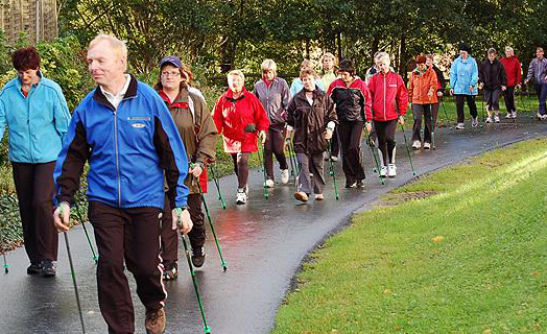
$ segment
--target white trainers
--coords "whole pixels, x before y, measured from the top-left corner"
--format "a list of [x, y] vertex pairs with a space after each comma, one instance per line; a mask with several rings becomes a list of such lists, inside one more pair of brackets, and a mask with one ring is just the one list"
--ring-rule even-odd
[[473, 119], [472, 117], [472, 124], [471, 122], [472, 127], [478, 127], [479, 124], [478, 117], [474, 117]]
[[516, 119], [517, 117], [517, 112], [515, 111], [511, 113], [511, 118]]
[[496, 123], [500, 123], [500, 120], [499, 116], [495, 116], [494, 118], [494, 122]]
[[392, 178], [396, 177], [397, 173], [396, 170], [397, 168], [395, 164], [388, 164], [388, 169], [387, 173], [388, 177]]
[[315, 200], [320, 200], [318, 201], [324, 200], [324, 195], [322, 194], [315, 194]]
[[421, 148], [421, 142], [417, 140], [413, 142], [412, 147], [412, 148], [417, 150]]
[[273, 180], [271, 179], [267, 179], [264, 184], [264, 187], [267, 188], [273, 188], [275, 184]]
[[385, 178], [386, 177], [388, 172], [388, 168], [385, 166], [381, 166], [380, 169], [380, 176]]
[[303, 202], [307, 202], [309, 198], [308, 199], [308, 195], [304, 192], [300, 191], [296, 191], [294, 195], [296, 199]]
[[458, 130], [463, 130], [465, 127], [464, 123], [458, 123], [455, 128]]
[[485, 123], [493, 123], [493, 121], [491, 117], [487, 117], [485, 121]]
[[289, 181], [289, 171], [288, 169], [285, 169], [281, 170], [281, 180], [282, 184], [287, 184]]
[[338, 160], [339, 160], [337, 156], [331, 156], [332, 161], [334, 162], [338, 162]]
[[431, 148], [431, 144], [427, 142], [425, 142], [423, 146], [425, 150], [429, 150]]
[[506, 119], [510, 119], [513, 118], [513, 114], [510, 112], [509, 111], [505, 117]]
[[245, 190], [246, 189], [238, 189], [237, 191], [236, 200], [236, 204], [241, 205], [246, 203], [247, 196]]

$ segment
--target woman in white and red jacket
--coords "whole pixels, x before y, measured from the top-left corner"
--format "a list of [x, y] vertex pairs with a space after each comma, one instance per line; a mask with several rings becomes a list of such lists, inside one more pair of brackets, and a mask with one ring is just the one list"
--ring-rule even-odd
[[382, 176], [396, 177], [395, 155], [396, 151], [396, 143], [395, 138], [397, 123], [404, 124], [404, 116], [407, 110], [408, 100], [408, 94], [407, 89], [400, 75], [390, 71], [390, 58], [387, 53], [381, 52], [376, 57], [376, 64], [380, 67], [380, 72], [374, 75], [370, 80], [368, 86], [372, 99], [372, 110], [374, 126], [377, 134], [382, 166], [380, 172]]
[[244, 74], [239, 70], [235, 70], [228, 73], [228, 79], [229, 89], [217, 100], [213, 114], [213, 118], [219, 134], [223, 134], [224, 148], [225, 152], [230, 154], [235, 157], [234, 162], [238, 179], [238, 186], [236, 204], [246, 204], [247, 183], [249, 172], [248, 161], [251, 153], [257, 151], [257, 140], [259, 137], [263, 145], [266, 138], [266, 132], [270, 125], [267, 114], [260, 101], [256, 96], [244, 88]]

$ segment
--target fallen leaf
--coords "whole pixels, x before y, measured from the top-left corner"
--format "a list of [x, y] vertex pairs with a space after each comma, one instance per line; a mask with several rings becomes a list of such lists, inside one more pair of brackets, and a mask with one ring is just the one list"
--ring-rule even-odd
[[433, 238], [433, 242], [438, 243], [442, 242], [444, 240], [444, 236], [437, 236]]

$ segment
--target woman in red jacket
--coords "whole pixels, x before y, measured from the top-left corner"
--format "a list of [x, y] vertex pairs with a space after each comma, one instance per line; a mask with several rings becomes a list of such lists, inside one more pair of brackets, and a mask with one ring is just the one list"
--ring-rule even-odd
[[[395, 138], [397, 123], [404, 124], [404, 115], [407, 111], [408, 99], [408, 94], [407, 89], [400, 75], [390, 71], [390, 58], [388, 54], [384, 52], [380, 52], [376, 57], [376, 63], [381, 70], [370, 79], [368, 86], [372, 99], [372, 110], [374, 125], [377, 134], [382, 165], [380, 172], [382, 176], [388, 176], [392, 178], [396, 176], [396, 167], [395, 163], [396, 143]], [[370, 131], [370, 124], [367, 122], [367, 131]]]
[[521, 64], [514, 52], [514, 49], [511, 47], [505, 47], [505, 53], [506, 57], [499, 59], [505, 69], [507, 80], [507, 87], [504, 93], [504, 98], [507, 111], [506, 119], [510, 119], [513, 118], [517, 118], [517, 113], [515, 101], [515, 88], [520, 90], [522, 77], [522, 69]]
[[249, 172], [248, 161], [251, 153], [257, 151], [257, 140], [259, 137], [263, 145], [266, 138], [266, 132], [270, 126], [267, 114], [260, 101], [256, 96], [244, 88], [244, 74], [239, 70], [235, 70], [228, 73], [228, 81], [229, 89], [217, 100], [213, 114], [213, 118], [219, 134], [223, 134], [224, 150], [235, 158], [234, 162], [238, 179], [238, 184], [236, 204], [246, 204], [247, 195], [247, 183]]

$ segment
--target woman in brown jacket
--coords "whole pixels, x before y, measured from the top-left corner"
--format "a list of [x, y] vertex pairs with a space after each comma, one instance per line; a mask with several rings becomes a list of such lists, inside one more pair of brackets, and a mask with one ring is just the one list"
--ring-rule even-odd
[[[316, 200], [324, 200], [323, 192], [325, 185], [323, 154], [327, 149], [334, 130], [337, 119], [333, 101], [321, 90], [315, 86], [315, 72], [310, 69], [303, 69], [299, 75], [305, 88], [295, 95], [287, 109], [288, 115], [288, 132], [294, 130], [294, 147], [300, 171], [295, 198], [306, 203], [313, 189]], [[313, 181], [310, 177], [311, 172], [313, 176]]]
[[[172, 56], [164, 58], [161, 62], [161, 77], [155, 87], [159, 94], [167, 105], [183, 141], [188, 155], [188, 159], [191, 164], [188, 176], [185, 182], [189, 189], [190, 193], [188, 197], [188, 208], [195, 228], [188, 234], [192, 248], [192, 261], [195, 267], [201, 267], [205, 261], [204, 245], [206, 237], [206, 233], [202, 208], [202, 197], [199, 191], [198, 181], [203, 192], [207, 192], [207, 182], [206, 167], [209, 161], [214, 161], [216, 150], [217, 131], [214, 122], [203, 98], [194, 92], [190, 91], [188, 84], [189, 79], [179, 58]], [[177, 232], [171, 228], [171, 215], [164, 215], [162, 222], [162, 256], [164, 267], [164, 278], [168, 280], [177, 278], [178, 243]], [[166, 201], [164, 205], [168, 206], [170, 202]]]
[[432, 135], [431, 137], [432, 127], [431, 106], [438, 102], [436, 94], [438, 85], [436, 73], [432, 68], [428, 68], [426, 64], [426, 57], [421, 55], [416, 58], [417, 68], [411, 72], [408, 92], [409, 100], [412, 104], [412, 111], [414, 119], [413, 132], [412, 139], [413, 143], [412, 147], [415, 149], [420, 149], [422, 145], [421, 135], [422, 115], [424, 118], [425, 125], [423, 149], [431, 149]]

